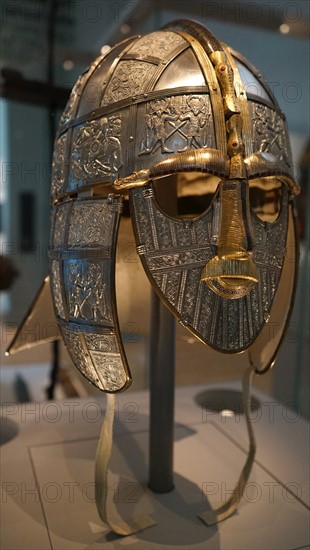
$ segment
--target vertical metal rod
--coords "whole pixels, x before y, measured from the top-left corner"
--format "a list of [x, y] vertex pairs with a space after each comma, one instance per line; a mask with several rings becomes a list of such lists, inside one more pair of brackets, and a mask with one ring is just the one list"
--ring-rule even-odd
[[150, 394], [150, 432], [149, 455], [149, 486], [152, 491], [160, 493], [170, 492], [174, 487], [173, 471], [174, 393], [175, 371], [175, 318], [161, 302], [156, 294], [152, 291], [151, 343], [150, 350], [151, 351]]
[[48, 400], [50, 400], [54, 399], [54, 393], [58, 375], [59, 369], [59, 342], [60, 341], [56, 340], [51, 343], [52, 359], [52, 363], [50, 373], [50, 381], [49, 385], [46, 389], [46, 395]]
[[[160, 493], [170, 492], [174, 487], [173, 474], [174, 413], [175, 358], [175, 318], [160, 300], [156, 293], [152, 290], [151, 318], [150, 367], [150, 432], [149, 455], [149, 486], [152, 491]], [[170, 215], [177, 215], [177, 179], [171, 175], [169, 181], [165, 180], [166, 185], [157, 187], [156, 195], [161, 207], [169, 211]]]

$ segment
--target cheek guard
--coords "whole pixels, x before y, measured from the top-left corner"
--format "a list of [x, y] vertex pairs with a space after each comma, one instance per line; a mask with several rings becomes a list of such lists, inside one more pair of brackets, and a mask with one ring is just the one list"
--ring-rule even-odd
[[52, 234], [50, 255], [51, 261], [51, 284], [57, 317], [64, 341], [75, 365], [87, 379], [103, 391], [114, 392], [126, 388], [130, 382], [130, 376], [120, 334], [116, 312], [114, 269], [117, 233], [122, 206], [122, 198], [114, 195], [99, 199], [71, 199], [54, 207], [54, 223]]

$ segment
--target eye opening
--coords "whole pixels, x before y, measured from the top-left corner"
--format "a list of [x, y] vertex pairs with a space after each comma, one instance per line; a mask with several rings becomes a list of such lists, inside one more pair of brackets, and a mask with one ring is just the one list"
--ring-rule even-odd
[[249, 199], [251, 211], [262, 221], [265, 222], [273, 223], [278, 219], [281, 208], [283, 191], [283, 184], [281, 180], [272, 176], [271, 176], [254, 179], [249, 181]]
[[196, 218], [207, 211], [211, 206], [217, 191], [218, 185], [221, 180], [218, 176], [211, 175], [207, 173], [197, 172], [192, 171], [190, 172], [183, 172], [167, 176], [154, 180], [154, 186], [156, 194], [156, 201], [162, 210], [171, 217], [180, 219], [185, 218]]

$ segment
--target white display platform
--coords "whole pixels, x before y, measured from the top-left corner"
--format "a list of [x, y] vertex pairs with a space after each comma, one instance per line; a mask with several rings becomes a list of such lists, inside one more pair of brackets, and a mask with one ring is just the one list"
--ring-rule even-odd
[[[32, 403], [19, 406], [13, 403], [3, 405], [2, 440], [17, 432], [14, 438], [1, 445], [1, 550], [56, 549], [127, 549], [138, 550], [157, 549], [289, 550], [309, 548], [309, 424], [299, 416], [299, 411], [273, 401], [255, 390], [254, 394], [260, 402], [260, 409], [253, 412], [255, 434], [257, 439], [257, 455], [248, 486], [238, 512], [224, 522], [208, 528], [196, 516], [211, 507], [218, 507], [234, 487], [246, 458], [247, 434], [243, 415], [226, 416], [201, 409], [195, 402], [196, 395], [217, 388], [239, 390], [239, 385], [232, 383], [178, 388], [176, 392], [174, 463], [175, 489], [168, 494], [154, 494], [148, 488], [148, 392], [124, 393], [117, 397], [114, 450], [112, 459], [110, 486], [123, 516], [128, 516], [141, 512], [150, 514], [158, 525], [130, 537], [119, 537], [110, 532], [100, 521], [94, 501], [94, 459], [106, 397], [100, 394], [98, 399], [67, 400], [62, 402]], [[213, 401], [210, 395], [205, 400]]]

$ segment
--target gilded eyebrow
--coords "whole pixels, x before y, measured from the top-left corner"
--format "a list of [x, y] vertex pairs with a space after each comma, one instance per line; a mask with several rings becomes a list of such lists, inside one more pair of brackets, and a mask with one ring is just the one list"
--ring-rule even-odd
[[129, 176], [124, 177], [114, 181], [114, 187], [117, 191], [121, 189], [127, 189], [147, 185], [150, 180], [157, 179], [174, 174], [188, 172], [194, 172], [207, 173], [225, 179], [229, 177], [230, 158], [225, 154], [217, 150], [209, 148], [203, 149], [192, 149], [182, 152], [173, 154], [166, 159], [154, 165], [150, 168], [134, 172]]

